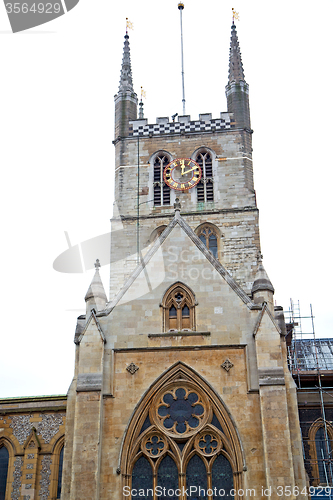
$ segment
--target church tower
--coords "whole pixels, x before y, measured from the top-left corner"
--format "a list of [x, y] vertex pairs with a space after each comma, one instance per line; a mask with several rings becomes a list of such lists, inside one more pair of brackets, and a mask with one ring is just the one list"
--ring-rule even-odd
[[97, 500], [145, 499], [236, 498], [282, 498], [289, 487], [293, 499], [306, 485], [295, 386], [287, 366], [283, 310], [273, 307], [274, 288], [262, 263], [257, 208], [253, 180], [252, 143], [249, 104], [249, 88], [245, 79], [235, 23], [231, 27], [229, 76], [226, 88], [227, 110], [215, 118], [207, 112], [198, 116], [158, 117], [154, 124], [144, 118], [142, 102], [137, 116], [138, 99], [133, 86], [128, 32], [125, 36], [119, 89], [115, 97], [115, 197], [111, 236], [110, 297], [107, 301], [96, 263], [95, 275], [86, 295], [86, 315], [79, 318], [75, 336], [76, 351], [75, 374], [68, 395], [62, 500], [85, 498]]

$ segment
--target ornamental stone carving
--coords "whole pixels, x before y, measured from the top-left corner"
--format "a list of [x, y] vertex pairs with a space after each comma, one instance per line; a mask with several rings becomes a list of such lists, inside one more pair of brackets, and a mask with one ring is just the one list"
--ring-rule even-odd
[[51, 468], [52, 460], [50, 456], [44, 456], [41, 463], [42, 465], [41, 476], [40, 485], [41, 487], [39, 493], [39, 497], [43, 500], [47, 500], [49, 496], [49, 488], [50, 484]]
[[229, 371], [234, 365], [229, 359], [228, 359], [226, 359], [221, 365], [221, 367], [225, 369], [228, 373]]
[[129, 373], [133, 375], [135, 374], [138, 369], [139, 371], [139, 367], [132, 362], [126, 367], [126, 369]]
[[13, 475], [14, 479], [12, 483], [12, 490], [11, 499], [14, 500], [18, 500], [20, 497], [21, 480], [22, 472], [23, 461], [23, 457], [18, 457], [15, 459], [14, 466], [14, 470]]
[[37, 434], [42, 436], [42, 437], [47, 445], [51, 440], [59, 431], [60, 426], [64, 424], [63, 419], [66, 414], [62, 413], [60, 414], [41, 414], [40, 417], [42, 417], [42, 421], [38, 423], [37, 428]]

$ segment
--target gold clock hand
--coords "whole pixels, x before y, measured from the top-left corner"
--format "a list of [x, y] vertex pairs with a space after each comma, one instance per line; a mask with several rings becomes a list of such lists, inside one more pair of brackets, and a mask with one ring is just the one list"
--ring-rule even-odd
[[184, 175], [198, 168], [196, 167], [198, 166], [194, 166], [194, 167], [184, 172], [182, 172], [182, 175]]

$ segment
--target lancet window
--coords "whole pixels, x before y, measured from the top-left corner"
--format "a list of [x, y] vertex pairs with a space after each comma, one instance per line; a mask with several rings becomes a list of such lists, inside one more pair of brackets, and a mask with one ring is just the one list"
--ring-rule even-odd
[[60, 499], [61, 497], [62, 477], [63, 466], [64, 445], [61, 449], [59, 456], [58, 472], [57, 491], [57, 497], [55, 498]]
[[162, 301], [163, 313], [163, 321], [164, 331], [168, 331], [195, 330], [195, 297], [192, 291], [183, 284], [178, 282], [170, 287], [165, 294]]
[[8, 473], [9, 457], [9, 453], [6, 447], [0, 443], [0, 500], [5, 500], [6, 492], [7, 477]]
[[165, 168], [171, 160], [169, 156], [162, 152], [157, 154], [154, 160], [153, 165], [153, 197], [155, 206], [170, 205], [170, 188], [164, 183], [163, 174]]
[[326, 422], [326, 427], [323, 419], [319, 419], [313, 423], [309, 431], [309, 437], [310, 453], [312, 468], [312, 475], [314, 479], [313, 486], [332, 484], [333, 480], [333, 470], [330, 457], [333, 451], [333, 428], [329, 422]]
[[200, 181], [197, 186], [197, 202], [205, 202], [214, 201], [213, 176], [213, 169], [212, 158], [211, 154], [207, 151], [201, 151], [196, 156], [195, 160], [200, 166], [202, 170], [202, 177]]
[[222, 497], [237, 499], [242, 479], [239, 471], [240, 449], [237, 436], [225, 409], [222, 413], [203, 388], [202, 384], [198, 384], [192, 379], [180, 374], [160, 386], [158, 390], [152, 392], [153, 396], [138, 406], [137, 415], [132, 419], [123, 447], [124, 452], [122, 462], [124, 483], [123, 490], [130, 500], [138, 497], [153, 500], [182, 500], [197, 499], [214, 500]]

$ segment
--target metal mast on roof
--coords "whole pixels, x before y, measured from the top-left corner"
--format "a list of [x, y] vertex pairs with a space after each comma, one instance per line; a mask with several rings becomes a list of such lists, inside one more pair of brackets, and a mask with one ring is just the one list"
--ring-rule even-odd
[[185, 109], [185, 96], [184, 77], [184, 66], [183, 47], [183, 39], [182, 20], [182, 12], [184, 8], [184, 5], [181, 1], [178, 5], [178, 8], [180, 12], [180, 18], [181, 38], [181, 60], [182, 72], [181, 70], [182, 76], [182, 95], [183, 111], [183, 115], [185, 115], [186, 114]]

